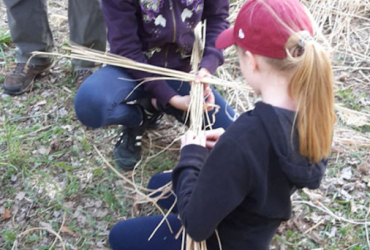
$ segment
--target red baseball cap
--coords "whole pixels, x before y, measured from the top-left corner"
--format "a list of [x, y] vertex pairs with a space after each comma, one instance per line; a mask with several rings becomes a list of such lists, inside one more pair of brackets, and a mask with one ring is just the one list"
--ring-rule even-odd
[[296, 0], [249, 0], [244, 5], [239, 12], [234, 26], [222, 32], [219, 36], [216, 42], [216, 48], [223, 49], [235, 44], [246, 50], [250, 51], [251, 53], [273, 58], [283, 59], [287, 56], [285, 48], [287, 42], [291, 35], [297, 32], [307, 30], [313, 37], [313, 31], [311, 21], [306, 12], [304, 5]]

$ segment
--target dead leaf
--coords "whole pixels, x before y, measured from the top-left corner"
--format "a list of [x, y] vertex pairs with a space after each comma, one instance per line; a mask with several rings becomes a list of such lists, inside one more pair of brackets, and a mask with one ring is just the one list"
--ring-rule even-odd
[[58, 110], [58, 112], [59, 116], [62, 117], [66, 117], [68, 114], [68, 112], [64, 107]]
[[63, 206], [64, 206], [69, 209], [73, 209], [74, 205], [75, 207], [76, 202], [69, 201], [64, 203], [63, 202]]
[[293, 220], [293, 222], [297, 229], [303, 233], [308, 237], [310, 238], [317, 243], [322, 243], [323, 241], [323, 239], [314, 231], [310, 231], [310, 233], [304, 233], [306, 230], [311, 228], [309, 224], [305, 223], [302, 219], [295, 219], [297, 220]]
[[103, 218], [107, 216], [109, 212], [107, 212], [109, 211], [104, 209], [102, 210], [101, 209], [97, 210], [94, 214], [93, 212], [94, 217]]
[[342, 82], [346, 82], [346, 78], [347, 80], [351, 75], [347, 73], [344, 73], [338, 77], [338, 80]]
[[17, 181], [18, 177], [16, 175], [12, 175], [11, 178], [11, 182], [13, 182], [13, 183]]
[[309, 196], [310, 200], [315, 201], [320, 200], [318, 201], [322, 201], [324, 197], [320, 194], [312, 192], [314, 191], [309, 191], [309, 190], [305, 188], [304, 187], [303, 192]]
[[59, 141], [57, 140], [55, 140], [51, 142], [49, 149], [49, 154], [52, 153], [59, 151], [60, 145]]
[[41, 101], [35, 104], [37, 105], [34, 106], [43, 106], [47, 104], [47, 102], [48, 101], [44, 100], [42, 101]]
[[360, 165], [358, 169], [359, 170], [361, 174], [366, 175], [370, 172], [370, 157]]
[[73, 237], [74, 237], [78, 236], [68, 228], [69, 227], [64, 226], [60, 229], [60, 233], [61, 232], [68, 234]]
[[352, 177], [352, 167], [347, 167], [343, 169], [342, 168], [341, 174], [341, 178], [346, 180], [350, 180]]
[[9, 209], [5, 209], [3, 214], [0, 214], [0, 218], [4, 220], [12, 218], [11, 217], [11, 211]]
[[40, 146], [37, 151], [38, 151], [39, 154], [44, 155], [48, 155], [49, 153], [49, 149], [45, 148], [47, 147], [41, 146]]
[[61, 126], [61, 128], [68, 131], [69, 132], [71, 132], [73, 129], [74, 128], [70, 125], [64, 125], [66, 126]]
[[65, 22], [69, 19], [65, 16], [54, 13], [53, 13], [49, 16], [51, 17], [51, 21], [54, 25], [59, 26], [61, 26], [63, 22]]
[[328, 237], [331, 238], [335, 237], [338, 230], [338, 228], [337, 227], [333, 227], [331, 230], [330, 235], [329, 233]]
[[49, 223], [43, 222], [39, 222], [39, 225], [42, 227], [50, 229], [53, 229], [51, 224]]
[[351, 199], [351, 203], [350, 201], [351, 207], [351, 213], [357, 213], [358, 209], [358, 208], [355, 203], [354, 199]]
[[99, 200], [95, 202], [95, 206], [96, 208], [100, 208], [101, 207], [103, 202], [100, 200]]
[[26, 193], [25, 192], [21, 192], [17, 194], [15, 198], [17, 200], [22, 201], [25, 197]]

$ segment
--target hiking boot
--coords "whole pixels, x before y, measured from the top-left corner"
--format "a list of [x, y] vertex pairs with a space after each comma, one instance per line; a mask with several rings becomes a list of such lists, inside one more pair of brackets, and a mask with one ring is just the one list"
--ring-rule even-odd
[[158, 121], [162, 115], [160, 112], [153, 113], [149, 113], [144, 108], [139, 105], [136, 106], [142, 111], [143, 117], [143, 122], [139, 127], [135, 128], [131, 128], [123, 127], [121, 132], [119, 141], [116, 144], [114, 150], [114, 157], [115, 161], [120, 168], [127, 171], [132, 170], [139, 161], [141, 157], [141, 141], [144, 133], [146, 129], [153, 128]]
[[43, 65], [30, 65], [26, 68], [26, 63], [17, 63], [17, 64], [14, 70], [10, 75], [6, 76], [3, 87], [6, 94], [13, 95], [19, 95], [23, 93], [32, 89], [35, 78], [42, 73], [50, 69], [52, 65], [52, 63], [47, 64]]
[[87, 78], [93, 74], [93, 71], [89, 70], [76, 70], [75, 73], [74, 84], [76, 89], [79, 89], [82, 84]]

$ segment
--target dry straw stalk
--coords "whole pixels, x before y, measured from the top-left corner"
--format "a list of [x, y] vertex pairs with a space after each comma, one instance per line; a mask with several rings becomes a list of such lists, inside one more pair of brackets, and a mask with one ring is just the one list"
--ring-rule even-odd
[[[102, 52], [77, 45], [72, 45], [70, 46], [64, 46], [63, 49], [70, 52], [70, 54], [66, 54], [47, 52], [40, 52], [36, 51], [32, 53], [32, 56], [29, 61], [36, 56], [46, 56], [63, 57], [72, 59], [76, 59], [90, 61], [105, 64], [136, 70], [144, 71], [150, 73], [167, 77], [172, 79], [185, 81], [190, 82], [195, 82], [195, 74], [180, 71], [142, 63], [137, 62], [128, 58], [106, 52]], [[231, 82], [222, 80], [215, 77], [208, 77], [203, 80], [204, 83], [240, 90], [245, 91], [250, 91], [250, 87], [244, 84], [240, 83]], [[135, 79], [140, 80], [149, 81], [159, 79], [156, 77], [151, 78], [141, 79]]]

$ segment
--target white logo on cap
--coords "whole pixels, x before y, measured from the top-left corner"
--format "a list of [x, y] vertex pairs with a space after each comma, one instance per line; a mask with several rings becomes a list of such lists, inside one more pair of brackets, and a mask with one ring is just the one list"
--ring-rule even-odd
[[240, 29], [239, 32], [239, 37], [240, 39], [244, 39], [245, 37], [245, 35], [242, 29]]

